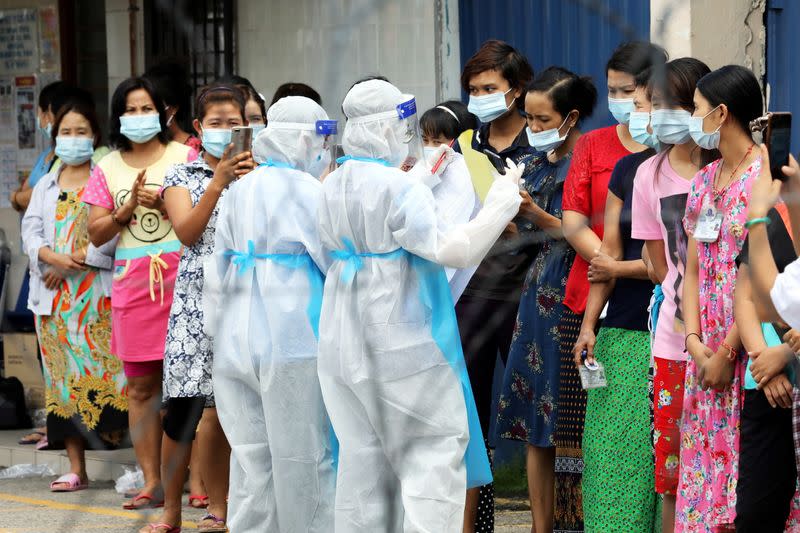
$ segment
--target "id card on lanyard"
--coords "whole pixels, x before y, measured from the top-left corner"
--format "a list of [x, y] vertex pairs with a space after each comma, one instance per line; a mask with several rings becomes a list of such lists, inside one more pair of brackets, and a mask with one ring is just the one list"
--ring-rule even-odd
[[696, 227], [694, 234], [694, 238], [699, 242], [708, 243], [713, 243], [717, 241], [720, 234], [724, 213], [715, 206], [707, 197], [703, 205]]

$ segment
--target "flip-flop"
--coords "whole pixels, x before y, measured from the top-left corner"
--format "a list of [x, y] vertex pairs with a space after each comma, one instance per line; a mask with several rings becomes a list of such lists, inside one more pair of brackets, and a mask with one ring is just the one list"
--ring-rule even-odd
[[[50, 488], [51, 492], [74, 492], [88, 488], [88, 483], [82, 483], [79, 476], [73, 473], [68, 473], [61, 476], [50, 484]], [[60, 487], [56, 487], [56, 485], [67, 485]]]
[[42, 440], [47, 434], [43, 431], [33, 431], [27, 435], [20, 439], [19, 438], [18, 444], [23, 445], [32, 445], [36, 444]]
[[[199, 532], [204, 533], [227, 533], [228, 529], [224, 520], [211, 513], [207, 513], [200, 521], [197, 526]], [[206, 526], [200, 524], [201, 523], [208, 520], [212, 523]]]
[[48, 450], [49, 448], [49, 444], [48, 440], [47, 435], [44, 435], [35, 445], [36, 450]]
[[155, 533], [159, 530], [164, 530], [164, 533], [181, 533], [181, 527], [168, 524], [164, 523], [150, 523], [148, 525], [150, 533]]
[[[164, 507], [164, 501], [163, 496], [160, 500], [156, 500], [153, 495], [142, 492], [140, 492], [128, 502], [122, 505], [123, 509], [130, 510], [134, 510], [156, 508]], [[138, 502], [143, 500], [147, 501], [140, 505]]]
[[198, 509], [204, 509], [208, 507], [209, 503], [209, 497], [206, 495], [202, 495], [190, 494], [188, 500], [188, 505], [193, 508]]

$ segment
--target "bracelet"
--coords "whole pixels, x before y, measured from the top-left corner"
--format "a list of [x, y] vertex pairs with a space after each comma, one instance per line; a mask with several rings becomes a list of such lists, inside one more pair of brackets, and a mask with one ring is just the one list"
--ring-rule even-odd
[[118, 208], [115, 208], [111, 213], [111, 217], [113, 222], [117, 225], [122, 227], [126, 226], [131, 222], [132, 218], [132, 216], [126, 221], [125, 222], [121, 222], [117, 217], [117, 212]]
[[685, 342], [685, 346], [684, 353], [688, 353], [688, 339], [692, 336], [696, 336], [701, 343], [702, 343], [702, 339], [698, 333], [688, 333], [690, 334], [686, 335]]
[[735, 360], [737, 355], [737, 351], [734, 348], [723, 341], [720, 345], [727, 350], [728, 350], [728, 354], [727, 358], [730, 362]]
[[748, 229], [757, 224], [763, 223], [767, 225], [771, 224], [771, 219], [767, 217], [760, 217], [758, 218], [752, 219], [748, 221], [743, 225]]

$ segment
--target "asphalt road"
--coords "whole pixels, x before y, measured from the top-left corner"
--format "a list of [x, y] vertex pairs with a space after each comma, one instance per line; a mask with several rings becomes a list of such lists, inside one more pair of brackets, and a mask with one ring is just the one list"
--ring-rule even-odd
[[[86, 490], [73, 493], [50, 493], [48, 486], [51, 478], [30, 478], [13, 480], [0, 480], [0, 533], [54, 533], [83, 532], [134, 533], [146, 523], [157, 518], [157, 514], [149, 515], [143, 512], [126, 511], [121, 508], [123, 497], [115, 492], [111, 482], [95, 482]], [[497, 518], [496, 533], [530, 533], [530, 514], [519, 501], [500, 500]], [[196, 530], [195, 522], [202, 518], [203, 512], [185, 506], [183, 530]]]

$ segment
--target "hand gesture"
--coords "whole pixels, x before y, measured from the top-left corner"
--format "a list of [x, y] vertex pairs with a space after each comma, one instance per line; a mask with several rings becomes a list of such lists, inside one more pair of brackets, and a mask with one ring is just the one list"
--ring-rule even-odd
[[606, 282], [616, 278], [616, 273], [617, 261], [608, 255], [598, 250], [595, 256], [591, 261], [588, 271], [588, 278], [591, 283], [597, 283]]
[[59, 277], [65, 278], [86, 269], [85, 265], [74, 260], [71, 256], [66, 254], [54, 253], [48, 260], [48, 261], [52, 268]]
[[715, 357], [710, 357], [704, 366], [704, 376], [701, 383], [703, 389], [713, 388], [719, 390], [724, 390], [730, 385], [734, 375], [734, 368], [732, 363], [728, 360], [726, 356], [717, 354]]
[[519, 187], [522, 182], [522, 177], [525, 168], [524, 164], [515, 164], [510, 158], [506, 158], [506, 171], [505, 175], [499, 174], [496, 170], [492, 169], [492, 174], [495, 180], [506, 180], [510, 181], [515, 185]]
[[792, 384], [784, 373], [780, 373], [766, 383], [762, 388], [768, 401], [773, 408], [779, 407], [784, 408], [792, 408], [793, 403], [792, 392]]
[[583, 352], [586, 351], [586, 363], [595, 363], [594, 349], [596, 341], [596, 338], [594, 330], [589, 328], [581, 328], [579, 336], [573, 349], [574, 361], [577, 369], [583, 365]]
[[522, 199], [519, 209], [519, 215], [534, 223], [536, 223], [542, 210], [533, 200], [529, 193], [522, 188], [519, 193]]
[[769, 153], [766, 145], [760, 144], [761, 156], [761, 166], [759, 175], [753, 184], [749, 208], [748, 217], [750, 220], [765, 217], [769, 211], [777, 202], [780, 197], [782, 182], [778, 180], [774, 180], [770, 168]]
[[800, 351], [800, 331], [793, 329], [791, 329], [784, 335], [783, 340], [796, 355]]
[[748, 354], [752, 360], [751, 371], [754, 380], [760, 388], [769, 381], [782, 372], [792, 356], [791, 349], [786, 345], [780, 345], [766, 348], [760, 351], [752, 352]]
[[51, 268], [44, 273], [42, 278], [45, 284], [45, 287], [50, 290], [56, 290], [64, 278], [59, 275], [55, 270]]
[[134, 182], [129, 195], [126, 201], [131, 207], [133, 209], [139, 205], [139, 194], [140, 190], [144, 189], [146, 177], [146, 169], [142, 169], [137, 176]]
[[216, 166], [213, 179], [217, 186], [223, 189], [240, 177], [252, 171], [255, 165], [249, 150], [230, 157], [230, 153], [233, 148], [233, 144], [229, 144]]
[[451, 162], [455, 159], [455, 151], [449, 146], [445, 144], [442, 144], [436, 148], [426, 160], [426, 164], [432, 173], [440, 158], [444, 156], [441, 163], [435, 171], [435, 175], [440, 176]]

